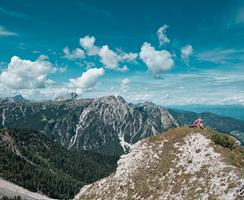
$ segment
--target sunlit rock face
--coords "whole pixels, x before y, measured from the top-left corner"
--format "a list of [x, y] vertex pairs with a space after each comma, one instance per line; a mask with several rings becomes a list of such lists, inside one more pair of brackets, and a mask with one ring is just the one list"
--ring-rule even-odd
[[153, 135], [160, 134], [169, 128], [179, 126], [167, 109], [157, 106], [151, 103], [140, 104], [136, 105], [129, 104], [121, 97], [107, 96], [93, 99], [78, 99], [74, 98], [65, 100], [38, 102], [6, 102], [0, 105], [0, 121], [2, 127], [22, 127], [36, 129], [51, 137], [53, 139], [58, 141], [69, 149], [75, 148], [95, 151], [107, 154], [121, 154], [128, 151], [131, 145], [141, 139]]

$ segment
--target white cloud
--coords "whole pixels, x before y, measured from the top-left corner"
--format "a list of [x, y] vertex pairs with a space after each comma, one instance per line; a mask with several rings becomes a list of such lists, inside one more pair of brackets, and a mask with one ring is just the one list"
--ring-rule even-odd
[[121, 53], [123, 54], [119, 56], [119, 59], [120, 61], [133, 62], [137, 59], [138, 55], [137, 53]]
[[122, 92], [127, 92], [129, 88], [129, 84], [130, 82], [129, 78], [124, 78], [121, 82], [121, 84], [120, 84]]
[[192, 45], [187, 45], [181, 48], [181, 57], [183, 61], [187, 63], [190, 56], [192, 55], [193, 51]]
[[105, 67], [105, 68], [112, 69], [116, 69], [118, 66], [118, 56], [115, 52], [110, 49], [109, 48], [107, 45], [104, 45], [100, 50], [99, 55], [101, 59], [101, 64], [102, 62]]
[[57, 72], [64, 73], [67, 69], [66, 65], [65, 67], [55, 67], [53, 68], [53, 72]]
[[105, 45], [101, 47], [99, 53], [101, 63], [103, 64], [105, 68], [110, 69], [117, 71], [124, 72], [128, 70], [127, 64], [122, 67], [120, 67], [121, 64], [126, 63], [130, 63], [135, 61], [138, 55], [137, 53], [125, 53], [123, 52], [119, 54], [120, 53], [117, 53], [111, 49], [110, 49], [108, 45]]
[[131, 81], [127, 78], [126, 78], [122, 80], [121, 84], [124, 86], [129, 84], [130, 82]]
[[85, 52], [82, 50], [78, 48], [74, 49], [75, 50], [70, 51], [68, 47], [66, 47], [63, 49], [64, 57], [65, 58], [71, 60], [81, 59], [85, 57]]
[[47, 55], [43, 55], [43, 54], [39, 56], [37, 60], [42, 61], [48, 60], [49, 58]]
[[162, 26], [158, 29], [157, 34], [159, 41], [160, 46], [164, 45], [165, 44], [170, 42], [170, 41], [166, 34], [166, 29], [170, 27], [168, 25], [164, 25]]
[[50, 62], [45, 60], [44, 57], [41, 57], [35, 61], [25, 60], [23, 58], [23, 60], [16, 56], [13, 56], [8, 66], [0, 75], [0, 83], [9, 88], [17, 89], [36, 88], [41, 88], [45, 87], [46, 84], [50, 83], [50, 80], [47, 80], [47, 75], [55, 70], [53, 66]]
[[81, 63], [77, 62], [77, 65], [79, 65], [86, 68], [86, 70], [92, 68], [96, 67], [96, 63], [85, 60]]
[[95, 43], [96, 40], [94, 36], [90, 36], [88, 35], [82, 38], [80, 38], [80, 44], [86, 51], [89, 56], [96, 55], [98, 55], [99, 51], [99, 47], [96, 46]]
[[114, 70], [118, 71], [123, 72], [128, 70], [128, 68], [125, 64], [123, 67], [118, 66], [120, 65], [120, 62], [128, 61], [128, 60], [130, 61], [135, 58], [135, 55], [131, 53], [132, 54], [125, 54], [122, 56], [119, 55], [108, 47], [108, 45], [103, 45], [105, 46], [102, 46], [99, 52], [100, 60], [102, 64], [103, 64], [105, 68]]
[[90, 69], [89, 69], [85, 72], [82, 75], [82, 76], [75, 79], [69, 79], [70, 83], [69, 84], [70, 87], [78, 88], [87, 89], [91, 88], [95, 86], [99, 78], [100, 77], [104, 75], [105, 71], [103, 68], [92, 68]]
[[50, 85], [54, 85], [56, 82], [50, 79], [47, 79], [46, 82], [46, 84]]
[[14, 36], [19, 35], [17, 33], [6, 30], [4, 27], [0, 26], [0, 37], [3, 36]]
[[83, 38], [80, 38], [80, 44], [84, 49], [88, 49], [93, 47], [95, 43], [95, 37], [94, 36], [90, 36], [88, 35]]
[[[63, 73], [67, 70], [67, 67], [60, 67], [52, 66], [52, 72], [54, 73], [58, 72]], [[41, 62], [40, 61], [46, 62], [45, 61], [48, 63], [48, 59], [50, 58], [46, 55], [42, 55], [44, 54], [40, 55], [37, 59], [37, 61]], [[47, 82], [52, 82], [50, 80]]]
[[100, 61], [103, 65], [103, 67], [112, 70], [123, 72], [128, 70], [128, 68], [125, 64], [123, 67], [120, 66], [121, 64], [134, 62], [138, 56], [138, 54], [136, 53], [126, 53], [122, 51], [118, 52], [116, 52], [111, 49], [110, 49], [108, 45], [104, 45], [101, 47], [95, 45], [96, 40], [94, 36], [90, 36], [88, 35], [80, 39], [80, 44], [85, 50], [88, 56], [96, 56], [100, 57]]
[[244, 49], [228, 49], [216, 48], [218, 49], [209, 50], [202, 52], [198, 53], [196, 56], [196, 58], [200, 61], [206, 61], [211, 62], [217, 64], [222, 64], [231, 63], [233, 67], [233, 63], [243, 63], [244, 61]]
[[161, 51], [155, 50], [155, 48], [149, 43], [145, 42], [142, 46], [141, 48], [140, 57], [147, 66], [149, 71], [153, 73], [154, 74], [167, 71], [171, 69], [172, 68], [174, 64], [174, 59], [173, 61], [171, 53], [165, 50], [159, 50]]
[[124, 65], [123, 67], [117, 68], [114, 70], [121, 72], [125, 72], [129, 70], [128, 67], [129, 66]]

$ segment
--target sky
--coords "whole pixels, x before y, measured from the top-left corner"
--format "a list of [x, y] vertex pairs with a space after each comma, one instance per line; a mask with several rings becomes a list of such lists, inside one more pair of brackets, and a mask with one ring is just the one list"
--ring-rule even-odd
[[78, 93], [80, 97], [93, 97], [109, 95], [120, 95], [130, 102], [139, 102], [150, 101], [163, 105], [180, 105], [197, 104], [216, 105], [237, 104], [244, 105], [244, 2], [240, 0], [148, 0], [116, 0], [88, 0], [41, 0], [0, 0], [0, 97], [22, 94], [26, 98], [38, 100], [54, 98], [72, 92]]

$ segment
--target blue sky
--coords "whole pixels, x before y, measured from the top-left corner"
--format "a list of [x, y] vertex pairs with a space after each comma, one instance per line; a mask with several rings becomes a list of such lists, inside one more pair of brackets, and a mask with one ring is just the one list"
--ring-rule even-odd
[[153, 0], [118, 1], [78, 0], [69, 1], [65, 0], [40, 1], [34, 0], [0, 0], [0, 96], [10, 96], [21, 93], [25, 97], [35, 99], [50, 99], [68, 92], [75, 91], [83, 97], [91, 97], [107, 95], [121, 95], [127, 100], [132, 102], [151, 101], [162, 105], [187, 104], [244, 104], [244, 5], [243, 1], [231, 0], [200, 1], [186, 0], [182, 1], [178, 0], [159, 1]]

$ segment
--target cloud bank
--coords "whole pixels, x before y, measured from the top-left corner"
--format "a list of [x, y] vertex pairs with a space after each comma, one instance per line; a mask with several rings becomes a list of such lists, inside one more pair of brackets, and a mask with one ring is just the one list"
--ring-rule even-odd
[[41, 57], [35, 61], [25, 60], [20, 58], [16, 56], [13, 56], [8, 66], [0, 75], [0, 83], [3, 85], [13, 89], [24, 89], [43, 88], [48, 84], [53, 83], [53, 81], [47, 79], [47, 75], [52, 72], [56, 70], [52, 64], [43, 57]]

